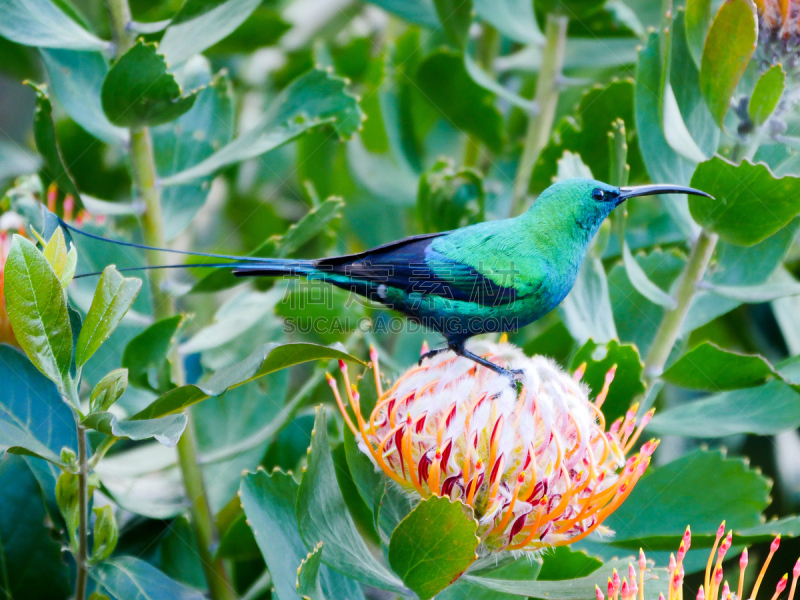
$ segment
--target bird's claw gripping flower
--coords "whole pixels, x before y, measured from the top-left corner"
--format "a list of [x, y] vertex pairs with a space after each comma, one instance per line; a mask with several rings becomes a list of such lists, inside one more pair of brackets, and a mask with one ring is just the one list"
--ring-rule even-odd
[[[776, 536], [771, 544], [769, 553], [762, 566], [752, 590], [749, 594], [744, 595], [745, 574], [748, 562], [748, 551], [744, 549], [739, 561], [738, 586], [734, 593], [724, 575], [722, 565], [727, 551], [732, 547], [733, 537], [731, 530], [725, 537], [725, 522], [723, 521], [719, 528], [707, 562], [703, 585], [699, 587], [696, 598], [700, 600], [758, 600], [758, 592], [770, 562], [780, 545], [780, 535]], [[676, 556], [671, 553], [668, 570], [669, 574], [668, 597], [665, 599], [662, 593], [658, 600], [683, 600], [684, 596], [682, 587], [685, 574], [683, 560], [691, 544], [691, 530], [687, 527]], [[625, 600], [624, 590], [629, 590], [635, 584], [637, 577], [632, 563], [629, 568], [628, 578], [620, 584], [618, 573], [614, 572], [615, 581], [608, 579], [608, 600]], [[644, 600], [644, 574], [647, 569], [644, 553], [640, 548], [638, 582], [639, 599]], [[792, 572], [792, 581], [787, 600], [794, 600], [798, 578], [800, 578], [800, 560], [798, 560]], [[784, 574], [777, 584], [771, 600], [778, 600], [787, 587], [789, 574]], [[596, 585], [596, 600], [606, 600], [602, 592]]]
[[[638, 453], [626, 459], [652, 412], [636, 426], [635, 407], [606, 430], [601, 407], [613, 378], [613, 372], [594, 402], [589, 399], [588, 388], [545, 357], [526, 357], [518, 348], [506, 343], [476, 342], [471, 349], [496, 364], [522, 370], [518, 392], [509, 387], [507, 378], [464, 358], [443, 353], [403, 373], [386, 393], [382, 389], [377, 352], [370, 351], [378, 397], [377, 405], [368, 419], [361, 415], [359, 396], [351, 382], [344, 362], [340, 364], [346, 391], [346, 401], [340, 393], [335, 379], [327, 377], [345, 420], [371, 461], [407, 492], [422, 498], [438, 495], [461, 501], [473, 509], [485, 551], [530, 550], [573, 543], [602, 528], [603, 520], [623, 502], [646, 469], [658, 441], [645, 442]], [[348, 401], [356, 419], [352, 419], [344, 402]]]

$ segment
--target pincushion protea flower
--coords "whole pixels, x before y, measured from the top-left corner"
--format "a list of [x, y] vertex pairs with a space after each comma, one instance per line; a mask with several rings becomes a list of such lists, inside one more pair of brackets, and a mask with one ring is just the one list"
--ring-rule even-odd
[[[737, 588], [734, 592], [724, 577], [722, 563], [733, 542], [732, 530], [725, 535], [725, 522], [723, 521], [717, 531], [715, 541], [710, 553], [705, 571], [704, 582], [697, 592], [697, 600], [758, 600], [758, 594], [768, 567], [780, 544], [780, 534], [771, 542], [769, 554], [763, 564], [750, 593], [744, 596], [744, 586], [746, 570], [748, 563], [748, 552], [746, 547], [740, 556]], [[645, 573], [648, 568], [644, 553], [640, 548], [638, 564], [639, 570], [637, 574], [633, 564], [629, 565], [628, 575], [621, 580], [616, 570], [607, 582], [608, 600], [633, 600], [637, 594], [640, 600], [644, 598]], [[688, 526], [676, 554], [670, 555], [668, 597], [665, 599], [662, 592], [659, 596], [659, 600], [684, 600], [683, 585], [685, 573], [683, 560], [691, 545], [691, 532]], [[800, 575], [800, 558], [794, 566], [788, 600], [793, 600]], [[778, 600], [788, 584], [788, 574], [784, 574], [777, 584], [771, 600]], [[605, 596], [599, 586], [596, 586], [596, 600], [605, 600]]]
[[602, 528], [603, 520], [623, 502], [647, 467], [658, 442], [645, 442], [639, 453], [625, 460], [653, 413], [648, 413], [637, 427], [634, 407], [607, 430], [601, 408], [614, 375], [614, 368], [607, 375], [604, 386], [594, 402], [589, 400], [587, 387], [563, 371], [551, 360], [538, 356], [530, 358], [508, 343], [477, 342], [471, 349], [496, 364], [523, 371], [517, 392], [509, 384], [509, 379], [464, 358], [444, 353], [403, 373], [388, 391], [383, 391], [377, 352], [371, 348], [371, 359], [378, 396], [377, 405], [367, 420], [361, 415], [359, 395], [350, 381], [346, 365], [340, 362], [348, 403], [356, 418], [351, 419], [333, 376], [327, 376], [345, 420], [371, 461], [402, 488], [417, 497], [445, 496], [471, 506], [480, 526], [478, 532], [486, 551], [531, 550], [573, 543]]

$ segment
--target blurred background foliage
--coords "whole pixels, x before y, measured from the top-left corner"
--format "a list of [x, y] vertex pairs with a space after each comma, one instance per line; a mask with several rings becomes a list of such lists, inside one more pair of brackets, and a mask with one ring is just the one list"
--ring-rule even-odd
[[[572, 293], [558, 310], [510, 337], [529, 354], [544, 353], [571, 370], [587, 362], [586, 382], [597, 392], [610, 365], [620, 365], [604, 411], [613, 419], [638, 398], [641, 410], [659, 409], [649, 430], [663, 438], [653, 470], [609, 521], [617, 536], [580, 543], [579, 548], [605, 562], [643, 547], [662, 567], [689, 523], [698, 547], [687, 557], [687, 573], [703, 569], [711, 537], [723, 518], [760, 561], [772, 533], [799, 534], [800, 478], [800, 375], [799, 258], [800, 167], [796, 69], [800, 57], [762, 17], [748, 0], [674, 2], [670, 0], [372, 0], [132, 0], [130, 32], [146, 41], [119, 57], [106, 4], [95, 0], [5, 0], [0, 9], [0, 229], [11, 232], [41, 223], [36, 206], [53, 180], [60, 189], [50, 208], [97, 234], [141, 243], [143, 199], [132, 183], [130, 131], [149, 126], [164, 213], [164, 237], [173, 248], [219, 253], [309, 257], [358, 251], [408, 235], [444, 230], [515, 214], [556, 178], [588, 176], [617, 183], [668, 182], [699, 187], [717, 195], [718, 205], [671, 198], [635, 198], [602, 229]], [[377, 347], [387, 372], [396, 373], [417, 361], [422, 343], [441, 344], [439, 336], [408, 326], [399, 332], [390, 312], [314, 282], [235, 280], [226, 274], [195, 269], [169, 275], [166, 290], [186, 319], [172, 325], [189, 384], [236, 364], [266, 342], [342, 343], [351, 354], [366, 359], [369, 343]], [[332, 402], [320, 364], [275, 373], [190, 408], [205, 485], [220, 543], [211, 551], [223, 560], [238, 596], [287, 600], [254, 540], [236, 496], [243, 470], [302, 472], [314, 422], [313, 406]], [[206, 590], [175, 450], [154, 441], [118, 442], [98, 465], [100, 499], [113, 505], [120, 524], [119, 556], [135, 556], [191, 589]], [[6, 455], [0, 464], [0, 542], [5, 560], [0, 582], [10, 598], [66, 598], [74, 568], [59, 552], [61, 519], [53, 509], [53, 474], [32, 458]], [[74, 442], [71, 414], [37, 370], [0, 363], [0, 402], [6, 415], [18, 410], [9, 398], [49, 398], [25, 406], [34, 419], [48, 422], [48, 443], [56, 453]], [[137, 351], [135, 340], [153, 321], [153, 299], [147, 284], [114, 334], [82, 371], [87, 390]], [[371, 510], [352, 483], [339, 419], [331, 413], [328, 426], [339, 487], [360, 531], [374, 548], [381, 548]], [[162, 393], [165, 350], [150, 361], [115, 405], [121, 416], [138, 413]], [[136, 250], [80, 238], [78, 273], [140, 265], [146, 257]], [[545, 553], [540, 578], [566, 579], [590, 574], [600, 561]], [[68, 288], [71, 304], [85, 316], [97, 280], [77, 279]], [[445, 598], [501, 598], [505, 595], [462, 583], [442, 593]], [[766, 578], [770, 585], [791, 568], [796, 551], [777, 556]], [[699, 240], [706, 240], [707, 262], [693, 280], [686, 269], [697, 261]], [[665, 341], [664, 318], [679, 306], [686, 309]], [[69, 215], [63, 197], [78, 192], [76, 209]], [[366, 588], [367, 597], [386, 598], [388, 593]], [[104, 435], [92, 431], [91, 444], [97, 448]]]

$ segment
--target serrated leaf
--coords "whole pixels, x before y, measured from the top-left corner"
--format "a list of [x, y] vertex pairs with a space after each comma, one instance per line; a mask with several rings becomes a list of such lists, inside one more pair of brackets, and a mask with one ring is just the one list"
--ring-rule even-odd
[[260, 4], [260, 0], [185, 0], [179, 11], [172, 19], [164, 34], [159, 46], [159, 51], [170, 65], [174, 67], [186, 61], [193, 56], [200, 53], [226, 37], [239, 27]]
[[168, 447], [175, 447], [187, 425], [187, 415], [183, 413], [173, 414], [153, 419], [129, 420], [120, 420], [113, 413], [107, 412], [92, 413], [84, 419], [83, 423], [85, 427], [99, 431], [110, 436], [138, 441], [153, 438], [160, 443]]
[[304, 600], [325, 600], [326, 598], [322, 590], [319, 579], [319, 571], [322, 564], [321, 560], [322, 556], [322, 542], [320, 542], [307, 556], [301, 563], [297, 573], [297, 581], [296, 585], [297, 591]]
[[689, 203], [692, 216], [703, 227], [718, 234], [726, 242], [743, 246], [751, 246], [765, 239], [787, 225], [800, 211], [800, 178], [789, 176], [776, 178], [765, 164], [753, 164], [746, 160], [737, 165], [717, 155], [711, 159], [700, 164], [691, 179], [691, 185], [712, 195], [714, 199], [704, 197], [692, 196]]
[[141, 279], [124, 277], [111, 265], [104, 269], [99, 282], [76, 344], [75, 356], [77, 366], [81, 367], [94, 354], [113, 332], [133, 303], [141, 288], [142, 284]]
[[[611, 544], [639, 548], [643, 539], [659, 536], [681, 536], [689, 524], [693, 534], [713, 534], [719, 526], [721, 515], [725, 517], [727, 527], [735, 530], [757, 526], [761, 520], [761, 514], [768, 504], [770, 485], [766, 478], [748, 467], [740, 458], [727, 459], [722, 452], [698, 450], [687, 454], [663, 466], [649, 469], [636, 485], [628, 498], [604, 523], [617, 533]], [[658, 518], [653, 518], [653, 503], [658, 500]], [[725, 481], [725, 486], [708, 484], [714, 481]]]
[[102, 85], [101, 96], [103, 110], [108, 118], [113, 124], [124, 127], [138, 127], [156, 125], [174, 120], [192, 108], [197, 96], [197, 90], [185, 95], [172, 74], [168, 72], [165, 58], [157, 53], [156, 45], [140, 40], [111, 67]]
[[718, 125], [722, 128], [734, 92], [755, 50], [758, 34], [758, 24], [755, 4], [750, 0], [725, 0], [711, 24], [703, 49], [700, 73], [700, 86], [711, 113]]
[[31, 242], [15, 234], [4, 269], [6, 307], [17, 340], [35, 366], [58, 387], [61, 394], [66, 395], [71, 386], [70, 369], [72, 362], [72, 335], [65, 296], [61, 283], [52, 268], [43, 255]]
[[172, 346], [177, 341], [176, 335], [184, 323], [184, 316], [176, 315], [154, 323], [130, 340], [125, 348], [122, 359], [122, 364], [128, 371], [128, 379], [131, 385], [157, 392], [162, 391], [168, 387], [169, 381], [159, 381], [159, 377], [165, 373], [167, 357]]
[[346, 92], [344, 80], [319, 69], [314, 69], [291, 83], [272, 103], [260, 123], [207, 158], [191, 167], [163, 179], [162, 184], [166, 186], [186, 183], [212, 174], [228, 165], [258, 156], [278, 147], [319, 126], [330, 125], [341, 138], [348, 138], [359, 128], [364, 116], [355, 97]]
[[[261, 257], [286, 257], [295, 252], [303, 245], [325, 230], [336, 219], [340, 216], [344, 203], [342, 199], [337, 197], [330, 197], [318, 206], [311, 209], [296, 223], [292, 224], [283, 235], [272, 235], [246, 256]], [[241, 283], [241, 278], [237, 278], [228, 270], [218, 270], [211, 273], [199, 281], [192, 289], [192, 293], [211, 292], [229, 288]]]
[[132, 556], [123, 556], [116, 558], [110, 559], [92, 567], [89, 571], [90, 576], [102, 589], [118, 600], [204, 600], [205, 595], [201, 592], [185, 586], [175, 581], [148, 563]]
[[149, 406], [132, 417], [132, 419], [150, 419], [178, 412], [191, 405], [213, 396], [219, 396], [229, 389], [237, 387], [255, 379], [276, 371], [305, 362], [320, 360], [340, 359], [364, 364], [359, 360], [343, 351], [341, 345], [325, 346], [307, 343], [290, 343], [286, 344], [268, 343], [259, 348], [243, 361], [217, 371], [202, 384], [182, 386], [165, 393]]
[[108, 410], [119, 398], [124, 392], [127, 387], [128, 381], [128, 370], [123, 368], [112, 371], [98, 382], [92, 390], [90, 398], [90, 408], [93, 413]]
[[318, 407], [309, 452], [308, 464], [299, 487], [296, 508], [297, 518], [300, 534], [307, 547], [312, 548], [323, 541], [322, 560], [326, 565], [363, 583], [384, 589], [402, 593], [405, 589], [401, 581], [373, 557], [357, 530], [355, 524], [346, 507], [345, 502], [337, 483], [333, 461], [327, 439], [327, 419], [324, 407]]
[[777, 107], [786, 88], [786, 73], [781, 64], [775, 64], [768, 69], [759, 77], [748, 104], [748, 113], [754, 125], [759, 126], [768, 120]]
[[52, 116], [52, 106], [43, 86], [37, 86], [30, 84], [36, 95], [33, 126], [35, 143], [38, 151], [44, 161], [41, 173], [44, 188], [49, 186], [51, 182], [55, 182], [60, 190], [68, 194], [72, 194], [80, 206], [81, 200], [80, 195], [72, 177], [65, 166], [57, 141], [56, 132]]
[[582, 379], [590, 388], [592, 397], [596, 396], [603, 387], [606, 374], [616, 364], [616, 371], [614, 379], [610, 386], [607, 398], [602, 406], [602, 410], [609, 424], [625, 413], [637, 397], [645, 392], [645, 387], [642, 381], [643, 365], [636, 346], [629, 344], [621, 344], [616, 340], [612, 340], [603, 348], [590, 339], [578, 351], [572, 359], [572, 369], [578, 368], [581, 364], [586, 363], [586, 369]]
[[773, 435], [783, 431], [796, 429], [800, 423], [800, 395], [792, 387], [781, 381], [771, 381], [762, 386], [739, 389], [720, 393], [701, 400], [697, 400], [657, 414], [648, 426], [648, 430], [661, 435], [674, 435], [682, 437], [709, 438], [717, 438], [746, 433], [761, 435]]
[[395, 572], [401, 576], [405, 584], [423, 600], [429, 600], [454, 581], [478, 558], [476, 551], [481, 540], [476, 536], [478, 524], [474, 517], [465, 515], [465, 505], [458, 501], [454, 502], [445, 497], [434, 496], [422, 500], [398, 526], [392, 536], [388, 553], [389, 562]]
[[[102, 53], [60, 49], [39, 49], [48, 75], [53, 95], [71, 118], [90, 134], [107, 143], [119, 144], [126, 143], [129, 138], [129, 131], [111, 124], [102, 109], [101, 96], [102, 84], [108, 71], [107, 61]], [[90, 207], [90, 212], [95, 213]]]
[[[298, 491], [298, 485], [290, 475], [277, 471], [269, 475], [263, 469], [253, 473], [247, 474], [241, 479], [240, 496], [243, 508], [273, 579], [276, 594], [279, 600], [299, 600], [296, 585], [297, 570], [308, 551], [300, 537], [295, 509]], [[322, 565], [320, 569], [320, 577], [323, 590], [329, 598], [346, 598], [350, 600], [360, 600], [364, 597], [356, 583]]]
[[712, 391], [730, 390], [757, 385], [765, 382], [767, 378], [775, 375], [774, 368], [763, 358], [756, 355], [746, 355], [725, 350], [710, 342], [706, 341], [687, 352], [668, 368], [661, 376], [665, 381], [685, 388]]
[[82, 27], [55, 4], [47, 0], [8, 0], [0, 4], [0, 35], [10, 40], [23, 45], [51, 48], [66, 48], [76, 50], [92, 50], [107, 51], [111, 44], [98, 38]]

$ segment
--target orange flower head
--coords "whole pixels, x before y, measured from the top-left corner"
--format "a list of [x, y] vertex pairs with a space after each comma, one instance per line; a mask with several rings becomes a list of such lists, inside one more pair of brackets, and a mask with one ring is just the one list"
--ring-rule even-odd
[[340, 363], [352, 418], [333, 376], [327, 377], [345, 420], [374, 465], [414, 497], [446, 496], [470, 506], [477, 521], [485, 552], [508, 550], [530, 551], [573, 543], [596, 531], [606, 531], [602, 521], [624, 501], [646, 469], [658, 441], [644, 443], [638, 453], [626, 459], [652, 412], [636, 424], [636, 406], [607, 431], [601, 407], [615, 374], [613, 368], [595, 402], [589, 399], [588, 387], [543, 356], [528, 357], [509, 343], [476, 342], [470, 349], [500, 366], [523, 370], [516, 391], [505, 376], [446, 352], [405, 371], [386, 392], [382, 388], [377, 351], [370, 350], [378, 401], [368, 419], [361, 415], [359, 395], [351, 384], [345, 363]]

